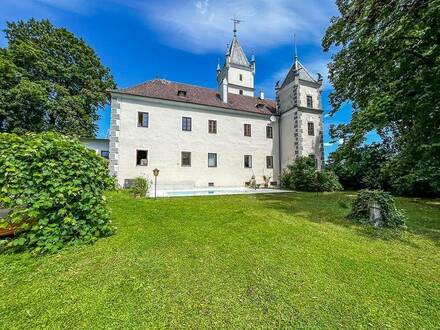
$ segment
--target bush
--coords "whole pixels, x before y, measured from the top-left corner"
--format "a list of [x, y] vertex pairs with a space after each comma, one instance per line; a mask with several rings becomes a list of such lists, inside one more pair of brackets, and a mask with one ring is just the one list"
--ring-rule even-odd
[[135, 197], [146, 197], [151, 185], [151, 183], [149, 180], [142, 177], [138, 177], [133, 180], [132, 190]]
[[315, 168], [315, 164], [313, 159], [309, 157], [298, 157], [292, 165], [289, 165], [287, 169], [282, 172], [281, 179], [281, 183], [283, 187], [290, 189], [302, 191], [314, 191], [318, 192], [329, 191], [336, 191], [342, 189], [337, 177], [333, 172], [323, 171], [319, 171]]
[[316, 184], [317, 191], [322, 191], [320, 192], [329, 191], [337, 191], [342, 190], [342, 187], [340, 183], [338, 178], [334, 172], [330, 171], [318, 171], [316, 174], [317, 186]]
[[114, 187], [114, 180], [109, 175], [107, 161], [82, 145], [77, 139], [68, 138], [54, 133], [28, 134], [21, 136], [13, 134], [0, 133], [0, 203], [12, 211], [7, 219], [0, 219], [0, 227], [17, 227], [14, 237], [4, 241], [2, 245], [4, 249], [15, 249], [26, 248], [37, 253], [54, 252], [66, 245], [75, 245], [93, 242], [99, 238], [113, 233], [108, 211], [105, 206], [104, 190]]
[[380, 211], [382, 226], [394, 228], [405, 226], [405, 218], [402, 212], [396, 208], [394, 198], [389, 193], [378, 190], [369, 191], [371, 190], [361, 190], [352, 204], [352, 209], [349, 218], [361, 222], [367, 222], [371, 223], [373, 219], [370, 219], [370, 211], [373, 203], [377, 203], [378, 208]]

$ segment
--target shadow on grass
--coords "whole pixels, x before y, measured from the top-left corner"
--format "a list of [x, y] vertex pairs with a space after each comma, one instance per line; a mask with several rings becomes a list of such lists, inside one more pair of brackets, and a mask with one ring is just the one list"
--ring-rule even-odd
[[257, 200], [263, 202], [265, 207], [283, 212], [289, 215], [296, 215], [302, 218], [316, 223], [320, 223], [324, 222], [346, 227], [356, 231], [360, 235], [373, 239], [378, 239], [388, 241], [393, 240], [397, 240], [417, 248], [418, 247], [414, 242], [407, 239], [402, 234], [406, 231], [410, 233], [422, 236], [432, 241], [437, 245], [440, 245], [440, 205], [437, 204], [440, 200], [420, 200], [414, 201], [404, 198], [397, 199], [397, 206], [403, 209], [407, 217], [407, 228], [401, 230], [382, 228], [375, 228], [369, 225], [355, 222], [347, 218], [351, 208], [351, 204], [357, 192], [320, 193], [302, 193], [274, 194], [262, 194], [256, 195]]

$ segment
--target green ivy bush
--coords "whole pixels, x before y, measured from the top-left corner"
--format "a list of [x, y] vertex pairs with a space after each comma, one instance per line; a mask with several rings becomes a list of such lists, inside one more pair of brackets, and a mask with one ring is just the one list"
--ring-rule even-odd
[[401, 210], [397, 209], [393, 196], [386, 192], [379, 190], [361, 190], [352, 204], [352, 209], [349, 218], [363, 223], [370, 223], [370, 209], [373, 203], [376, 202], [380, 210], [384, 227], [396, 228], [405, 226], [405, 216]]
[[327, 191], [337, 191], [342, 189], [337, 176], [333, 172], [327, 171], [318, 171], [315, 167], [315, 163], [313, 159], [309, 157], [298, 157], [293, 164], [289, 165], [287, 169], [282, 172], [281, 179], [281, 183], [282, 187], [300, 191], [322, 192]]
[[1, 249], [28, 249], [36, 253], [52, 253], [67, 245], [76, 245], [94, 242], [100, 237], [111, 235], [113, 231], [103, 192], [114, 187], [114, 180], [109, 174], [107, 161], [82, 145], [77, 139], [65, 137], [50, 132], [37, 134], [30, 133], [20, 136], [14, 134], [0, 133], [0, 204], [11, 210], [8, 217], [0, 220], [0, 228], [17, 227], [14, 237], [1, 241]]
[[138, 177], [133, 180], [132, 189], [131, 187], [134, 196], [136, 197], [140, 197], [145, 198], [150, 189], [151, 183], [149, 179], [146, 179], [142, 177]]

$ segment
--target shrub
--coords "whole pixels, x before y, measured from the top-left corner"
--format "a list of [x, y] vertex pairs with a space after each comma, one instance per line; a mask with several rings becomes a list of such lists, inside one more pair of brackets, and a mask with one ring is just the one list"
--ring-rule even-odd
[[16, 249], [25, 248], [37, 253], [54, 252], [66, 245], [74, 245], [94, 242], [97, 238], [113, 234], [113, 229], [105, 203], [103, 190], [114, 187], [114, 180], [109, 175], [107, 161], [82, 145], [77, 139], [65, 137], [55, 133], [28, 134], [20, 136], [14, 134], [0, 133], [0, 203], [12, 211], [7, 219], [0, 219], [0, 227], [17, 227], [14, 237], [2, 242], [3, 247]]
[[282, 172], [281, 179], [282, 186], [286, 188], [302, 191], [336, 191], [342, 189], [337, 177], [333, 172], [323, 171], [318, 171], [315, 167], [315, 163], [313, 159], [309, 157], [298, 157], [292, 165], [289, 165], [287, 169]]
[[149, 180], [142, 177], [138, 177], [133, 180], [132, 190], [135, 197], [146, 197], [151, 185], [151, 183]]
[[318, 171], [316, 174], [317, 183], [316, 187], [318, 192], [319, 191], [337, 191], [342, 190], [342, 187], [335, 173], [331, 171]]
[[374, 203], [376, 203], [380, 212], [382, 225], [386, 227], [390, 227], [394, 228], [404, 226], [405, 224], [405, 217], [402, 212], [396, 208], [394, 198], [389, 193], [378, 190], [361, 190], [352, 204], [352, 209], [349, 218], [361, 222], [371, 222], [370, 215], [370, 210]]

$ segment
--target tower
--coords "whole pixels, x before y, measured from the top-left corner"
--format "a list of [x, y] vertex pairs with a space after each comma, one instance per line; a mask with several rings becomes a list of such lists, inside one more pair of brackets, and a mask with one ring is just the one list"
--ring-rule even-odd
[[277, 83], [276, 87], [277, 105], [281, 120], [281, 137], [280, 141], [281, 145], [281, 168], [284, 168], [292, 163], [297, 157], [304, 156], [308, 156], [313, 158], [318, 169], [322, 169], [324, 160], [323, 137], [323, 113], [321, 101], [322, 83], [322, 78], [319, 73], [316, 80], [300, 62], [298, 56], [295, 43], [295, 53], [293, 63], [285, 78], [281, 84]]
[[[250, 63], [239, 42], [237, 36], [237, 26], [240, 22], [238, 19], [233, 19], [234, 24], [233, 37], [230, 45], [228, 45], [225, 57], [226, 58], [222, 69], [218, 63], [217, 67], [217, 81], [222, 95], [224, 94], [225, 82], [226, 84], [227, 92], [236, 94], [240, 94], [250, 96], [254, 96], [254, 80], [256, 65], [255, 59], [253, 54]], [[225, 101], [223, 97], [221, 98]]]

